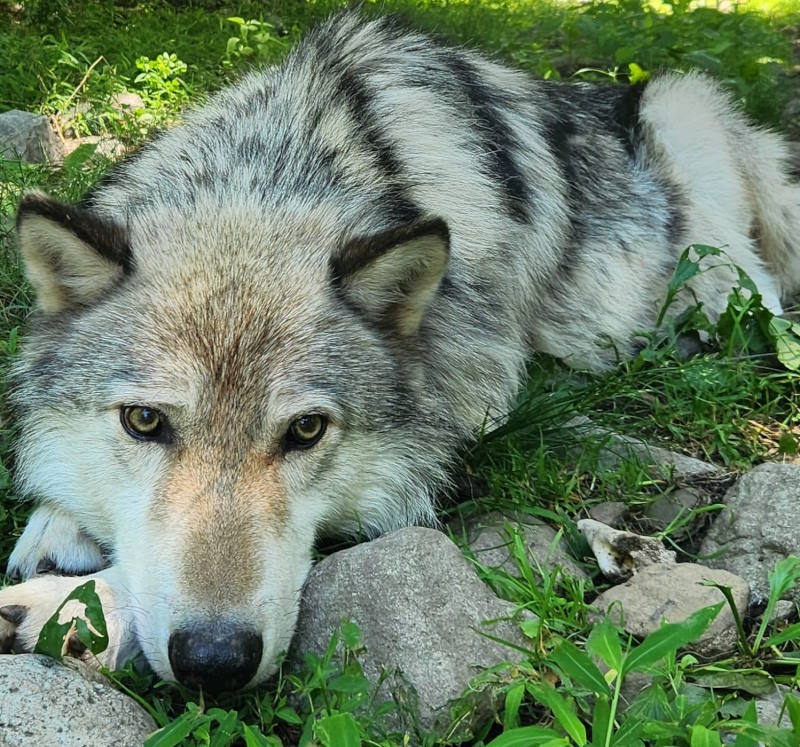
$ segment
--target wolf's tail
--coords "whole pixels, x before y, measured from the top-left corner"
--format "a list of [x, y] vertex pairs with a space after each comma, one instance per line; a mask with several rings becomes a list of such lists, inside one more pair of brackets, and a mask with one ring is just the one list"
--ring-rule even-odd
[[800, 162], [792, 163], [790, 152], [785, 142], [775, 134], [745, 124], [741, 133], [739, 157], [740, 166], [747, 180], [755, 216], [754, 232], [763, 260], [771, 269], [779, 285], [783, 304], [797, 303], [796, 295], [800, 292]]

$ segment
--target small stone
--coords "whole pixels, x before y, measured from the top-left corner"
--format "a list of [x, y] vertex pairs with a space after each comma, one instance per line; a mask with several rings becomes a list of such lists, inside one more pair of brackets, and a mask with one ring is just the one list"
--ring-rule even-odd
[[[706, 562], [712, 567], [725, 569], [747, 580], [753, 592], [753, 603], [763, 603], [769, 595], [768, 575], [778, 562], [790, 555], [797, 555], [800, 535], [800, 512], [797, 507], [800, 494], [800, 464], [762, 464], [742, 476], [728, 491], [723, 500], [726, 506], [716, 517], [700, 549], [700, 555], [709, 558]], [[791, 599], [800, 604], [800, 587], [795, 587]]]
[[113, 95], [110, 102], [112, 108], [122, 113], [127, 113], [134, 110], [140, 109], [144, 109], [145, 105], [143, 99], [136, 93], [127, 91], [123, 91]]
[[63, 149], [60, 141], [53, 131], [47, 117], [19, 110], [11, 110], [0, 114], [0, 157], [13, 160], [17, 159], [31, 163], [57, 162], [61, 159]]
[[586, 537], [603, 575], [612, 580], [624, 580], [647, 566], [654, 564], [671, 564], [675, 562], [675, 552], [667, 550], [659, 540], [653, 538], [615, 529], [592, 519], [585, 519], [577, 522], [577, 528]]
[[65, 155], [69, 155], [79, 147], [83, 145], [96, 145], [95, 154], [111, 159], [115, 159], [124, 156], [127, 151], [126, 147], [118, 140], [115, 138], [104, 136], [87, 136], [68, 140], [65, 142]]
[[493, 512], [467, 522], [463, 529], [469, 547], [478, 562], [485, 566], [501, 568], [517, 578], [521, 575], [510, 549], [512, 538], [509, 531], [520, 531], [527, 553], [528, 559], [533, 569], [539, 567], [544, 573], [548, 574], [558, 567], [565, 575], [581, 579], [589, 578], [586, 573], [569, 553], [563, 540], [553, 528], [528, 516], [508, 515], [498, 512]]
[[702, 503], [703, 497], [701, 492], [694, 488], [682, 488], [659, 497], [644, 509], [643, 516], [648, 519], [650, 525], [656, 530], [661, 531], [665, 530], [676, 520], [680, 517], [686, 517], [690, 511]]
[[615, 528], [619, 528], [622, 524], [623, 520], [628, 512], [628, 505], [620, 501], [610, 501], [595, 505], [589, 509], [589, 517], [594, 520]]
[[[392, 727], [415, 733], [414, 719], [418, 717], [422, 729], [441, 733], [450, 726], [451, 710], [482, 670], [505, 661], [518, 661], [523, 657], [516, 650], [482, 635], [480, 631], [521, 646], [526, 644], [517, 624], [504, 620], [515, 613], [515, 605], [499, 600], [478, 576], [456, 545], [439, 531], [423, 528], [406, 528], [331, 555], [312, 568], [304, 589], [298, 625], [288, 660], [302, 661], [304, 652], [324, 653], [334, 631], [346, 617], [359, 626], [366, 651], [359, 659], [366, 677], [376, 684], [383, 669], [389, 674], [378, 695], [378, 701], [392, 699], [414, 703], [415, 714], [403, 712], [392, 714]], [[458, 726], [458, 738], [466, 739], [493, 715], [498, 703], [497, 694], [489, 684], [468, 691], [469, 712]], [[486, 620], [501, 620], [497, 624], [485, 625]]]
[[794, 602], [787, 600], [779, 600], [774, 607], [770, 621], [774, 623], [779, 623], [786, 622], [796, 615], [797, 611], [797, 608]]
[[0, 655], [0, 743], [8, 747], [28, 747], [32, 745], [58, 745], [62, 747], [82, 747], [86, 745], [114, 745], [118, 747], [140, 747], [146, 738], [157, 728], [151, 717], [133, 699], [110, 687], [97, 688], [95, 684], [83, 678], [77, 671], [61, 666], [47, 657], [30, 654]]
[[[731, 588], [737, 609], [746, 610], [750, 591], [746, 580], [727, 572], [691, 563], [645, 566], [627, 582], [603, 592], [592, 605], [601, 613], [610, 615], [615, 622], [620, 622], [629, 634], [643, 638], [658, 629], [664, 621], [674, 623], [680, 622], [699, 610], [725, 600], [718, 589], [703, 584], [706, 579]], [[726, 604], [701, 638], [688, 647], [701, 655], [710, 657], [729, 654], [736, 649], [737, 631], [733, 614]]]

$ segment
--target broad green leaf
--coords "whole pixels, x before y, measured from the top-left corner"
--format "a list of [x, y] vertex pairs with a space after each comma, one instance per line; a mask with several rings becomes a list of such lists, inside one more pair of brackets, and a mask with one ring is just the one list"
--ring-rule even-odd
[[769, 593], [768, 602], [763, 614], [756, 637], [753, 644], [753, 650], [758, 651], [777, 602], [789, 591], [794, 587], [800, 578], [800, 557], [789, 556], [777, 563], [774, 569], [768, 574], [769, 584]]
[[609, 690], [607, 682], [598, 668], [587, 655], [570, 642], [565, 640], [552, 652], [549, 658], [568, 676], [577, 684], [599, 695], [607, 695]]
[[[100, 654], [108, 645], [107, 629], [101, 602], [95, 590], [95, 580], [90, 580], [74, 589], [64, 600], [55, 612], [42, 628], [34, 652], [44, 654], [56, 659], [61, 659], [65, 640], [74, 622], [79, 640], [94, 654]], [[72, 600], [80, 601], [85, 608], [83, 613], [97, 633], [93, 632], [82, 618], [75, 617], [63, 623], [59, 623], [59, 617], [63, 608]]]
[[519, 682], [511, 687], [506, 694], [504, 707], [503, 720], [504, 731], [508, 731], [519, 726], [518, 713], [521, 702], [525, 692], [525, 686], [524, 682]]
[[314, 730], [316, 735], [324, 747], [361, 747], [362, 742], [358, 725], [351, 713], [337, 713], [322, 718], [315, 723]]
[[704, 726], [698, 724], [691, 727], [691, 747], [721, 747], [721, 741], [719, 733], [710, 730]]
[[[227, 747], [234, 742], [240, 730], [240, 725], [238, 712], [234, 710], [226, 711], [219, 708], [213, 708], [205, 712], [210, 721], [213, 720], [218, 724], [208, 742], [209, 747]], [[207, 723], [205, 728], [210, 729], [211, 724]]]
[[68, 155], [64, 159], [62, 165], [65, 171], [70, 171], [74, 172], [79, 170], [94, 154], [99, 144], [93, 143], [83, 143]]
[[341, 638], [344, 646], [349, 649], [355, 649], [359, 647], [362, 641], [361, 632], [357, 624], [350, 621], [342, 623], [340, 630]]
[[658, 661], [668, 654], [696, 640], [701, 636], [721, 610], [726, 602], [721, 602], [716, 605], [699, 610], [680, 623], [670, 623], [666, 624], [646, 637], [642, 643], [627, 654], [622, 665], [621, 676], [645, 669]]
[[776, 354], [779, 360], [788, 370], [795, 371], [800, 370], [800, 325], [779, 317], [773, 316], [768, 320], [767, 333], [774, 345]]
[[593, 628], [587, 640], [586, 647], [589, 652], [597, 656], [609, 667], [619, 672], [622, 667], [622, 650], [617, 630], [607, 619]]
[[176, 747], [183, 744], [186, 739], [195, 727], [199, 725], [203, 719], [207, 719], [207, 717], [201, 715], [195, 710], [183, 712], [178, 718], [152, 734], [144, 742], [143, 747]]
[[791, 693], [787, 693], [784, 702], [792, 724], [792, 731], [795, 736], [800, 737], [800, 701]]
[[637, 718], [628, 717], [622, 724], [613, 736], [611, 744], [615, 747], [639, 747], [642, 743], [640, 738], [647, 723]]
[[798, 743], [797, 738], [790, 730], [782, 728], [746, 723], [741, 723], [739, 727], [739, 734], [747, 737], [770, 747], [797, 747]]
[[611, 712], [610, 703], [608, 699], [604, 697], [598, 697], [595, 703], [592, 721], [592, 745], [603, 745], [611, 723]]
[[273, 735], [265, 736], [257, 728], [242, 724], [242, 732], [245, 743], [245, 747], [282, 747], [282, 741]]
[[556, 740], [561, 740], [561, 744], [568, 745], [568, 741], [560, 736], [555, 730], [537, 726], [525, 726], [506, 731], [502, 734], [490, 742], [486, 747], [541, 747]]
[[772, 646], [792, 640], [800, 641], [800, 623], [796, 623], [773, 635], [763, 644], [768, 647]]
[[562, 728], [579, 747], [583, 747], [587, 744], [586, 730], [576, 714], [574, 706], [559, 694], [550, 686], [527, 682], [526, 686], [528, 691], [534, 699], [547, 706], [552, 711], [555, 718]]
[[774, 600], [776, 603], [780, 599], [795, 586], [800, 577], [800, 557], [790, 555], [778, 562], [773, 571], [768, 574], [770, 591], [770, 601]]
[[628, 64], [629, 70], [629, 78], [630, 84], [634, 85], [638, 83], [647, 81], [650, 76], [649, 72], [642, 69], [638, 64], [632, 62]]
[[275, 712], [275, 716], [284, 722], [295, 725], [300, 725], [304, 722], [292, 707], [285, 706], [280, 708]]
[[728, 671], [720, 669], [720, 671], [704, 672], [697, 675], [694, 679], [694, 683], [703, 687], [708, 687], [743, 691], [752, 695], [763, 696], [770, 695], [775, 689], [775, 683], [772, 677], [762, 670]]
[[[754, 700], [751, 700], [742, 715], [742, 721], [752, 724], [757, 724], [757, 712]], [[755, 739], [742, 733], [738, 734], [734, 743], [733, 747], [758, 747], [758, 741]]]
[[328, 688], [333, 691], [347, 693], [359, 693], [368, 691], [371, 687], [369, 680], [361, 674], [343, 674], [332, 679], [328, 683]]

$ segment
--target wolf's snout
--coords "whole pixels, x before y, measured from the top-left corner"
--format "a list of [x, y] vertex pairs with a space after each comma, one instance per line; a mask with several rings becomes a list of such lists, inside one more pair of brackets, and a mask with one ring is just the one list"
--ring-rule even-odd
[[173, 631], [168, 643], [169, 660], [176, 679], [187, 687], [212, 692], [234, 691], [243, 687], [252, 679], [258, 670], [262, 655], [263, 647], [261, 635], [251, 629], [242, 627], [233, 623], [216, 623], [197, 625]]

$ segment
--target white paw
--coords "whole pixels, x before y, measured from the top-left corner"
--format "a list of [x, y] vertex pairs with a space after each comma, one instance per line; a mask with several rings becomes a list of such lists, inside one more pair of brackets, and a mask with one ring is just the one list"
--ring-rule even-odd
[[97, 543], [84, 533], [73, 518], [65, 512], [47, 505], [41, 505], [33, 512], [23, 533], [17, 542], [9, 560], [7, 574], [12, 577], [24, 580], [31, 578], [39, 573], [54, 571], [64, 574], [81, 575], [96, 571], [106, 566], [107, 561]]
[[[139, 652], [129, 598], [115, 584], [118, 580], [115, 568], [111, 567], [89, 576], [41, 576], [19, 584], [0, 589], [0, 653], [33, 651], [43, 627], [73, 590], [90, 580], [95, 580], [95, 590], [101, 601], [109, 640], [107, 648], [95, 657], [82, 646], [75, 635], [68, 634], [62, 654], [72, 655], [93, 665], [116, 669]], [[70, 600], [59, 613], [59, 623], [67, 622], [76, 617], [86, 618], [84, 605], [76, 600]]]

